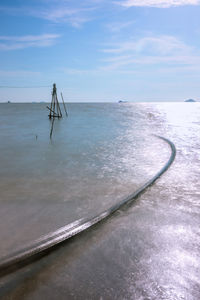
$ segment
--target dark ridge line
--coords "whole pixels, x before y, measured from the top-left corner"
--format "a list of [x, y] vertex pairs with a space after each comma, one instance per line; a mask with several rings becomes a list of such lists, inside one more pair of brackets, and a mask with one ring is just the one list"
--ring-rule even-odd
[[133, 193], [113, 206], [92, 218], [84, 220], [84, 219], [77, 220], [55, 231], [48, 234], [33, 242], [33, 244], [12, 254], [8, 256], [3, 258], [0, 263], [0, 278], [17, 270], [32, 262], [37, 260], [46, 253], [52, 250], [59, 244], [65, 241], [89, 228], [112, 215], [115, 212], [124, 206], [128, 204], [134, 200], [139, 196], [146, 191], [146, 189], [152, 185], [162, 174], [166, 172], [173, 162], [175, 158], [176, 154], [176, 149], [174, 144], [169, 140], [160, 136], [156, 136], [163, 140], [170, 146], [171, 150], [171, 154], [169, 159], [159, 172], [142, 186]]

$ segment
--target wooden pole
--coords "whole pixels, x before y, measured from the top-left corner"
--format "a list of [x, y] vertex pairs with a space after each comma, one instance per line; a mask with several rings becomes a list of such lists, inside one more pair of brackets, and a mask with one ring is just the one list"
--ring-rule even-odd
[[52, 96], [51, 105], [50, 110], [51, 108], [49, 115], [50, 120], [52, 115], [53, 101], [53, 93], [52, 91]]
[[52, 137], [53, 131], [55, 118], [57, 117], [58, 118], [62, 118], [62, 114], [58, 100], [57, 96], [57, 92], [56, 85], [54, 82], [53, 87], [52, 96], [51, 107], [46, 106], [49, 110], [50, 111], [49, 116], [50, 119], [53, 118], [51, 126], [50, 135], [50, 140]]
[[[56, 94], [56, 84], [53, 84], [53, 111], [56, 112], [56, 102], [55, 98]], [[53, 116], [54, 116], [54, 115], [53, 114]]]
[[67, 117], [68, 115], [67, 110], [65, 104], [62, 93], [61, 92], [61, 96], [63, 103], [64, 108], [66, 115]]
[[59, 117], [62, 117], [62, 113], [60, 107], [57, 96], [57, 93], [56, 95], [57, 109], [57, 110]]
[[52, 117], [56, 117], [60, 118], [62, 117], [62, 113], [60, 107], [57, 96], [57, 92], [56, 85], [55, 83], [53, 84], [52, 99], [50, 108], [48, 107], [49, 111], [50, 109], [49, 118], [51, 119]]
[[47, 106], [46, 105], [47, 110], [48, 108], [49, 110], [52, 114], [53, 115], [56, 117], [58, 117], [58, 116], [52, 109]]

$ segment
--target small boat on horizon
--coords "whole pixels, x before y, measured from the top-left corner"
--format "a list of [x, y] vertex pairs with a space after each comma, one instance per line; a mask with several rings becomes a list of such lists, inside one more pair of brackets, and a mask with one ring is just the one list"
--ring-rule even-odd
[[129, 101], [123, 100], [119, 100], [118, 103], [127, 103]]

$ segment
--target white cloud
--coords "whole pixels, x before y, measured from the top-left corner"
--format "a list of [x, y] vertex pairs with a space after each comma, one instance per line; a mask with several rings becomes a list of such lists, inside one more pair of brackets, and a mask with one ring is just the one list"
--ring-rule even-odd
[[117, 3], [125, 7], [132, 7], [136, 6], [140, 7], [147, 6], [152, 7], [165, 8], [178, 6], [191, 5], [198, 5], [200, 4], [200, 0], [125, 0], [127, 1], [123, 1], [117, 2]]
[[30, 11], [30, 15], [50, 21], [56, 23], [61, 23], [65, 22], [69, 23], [74, 27], [79, 27], [84, 23], [88, 22], [90, 20], [89, 19], [86, 15], [86, 10], [73, 8], [69, 8], [64, 6], [62, 6], [55, 8], [51, 8], [38, 11], [32, 10]]
[[174, 51], [183, 52], [190, 51], [190, 47], [184, 44], [183, 42], [172, 36], [167, 36], [163, 35], [165, 36], [152, 36], [144, 37], [138, 40], [131, 41], [125, 42], [120, 43], [110, 48], [104, 49], [103, 52], [112, 53], [139, 53], [137, 54], [143, 53], [147, 53], [156, 55], [160, 54], [163, 55], [167, 55]]
[[10, 71], [0, 70], [0, 76], [1, 78], [10, 77], [8, 78], [12, 77], [14, 78], [25, 77], [23, 78], [32, 77], [30, 78], [34, 77], [38, 78], [38, 76], [41, 76], [41, 72], [28, 71], [24, 70], [18, 70]]
[[55, 22], [62, 21], [66, 20], [65, 19], [77, 14], [79, 12], [76, 10], [63, 7], [59, 7], [61, 8], [50, 9], [38, 11], [32, 11], [31, 14], [35, 15], [33, 16], [38, 16], [38, 17], [46, 19]]
[[117, 33], [121, 32], [121, 31], [126, 29], [132, 25], [133, 25], [134, 21], [128, 21], [126, 22], [113, 22], [106, 25], [106, 27], [109, 31], [113, 33]]
[[23, 6], [19, 7], [5, 6], [0, 6], [0, 11], [6, 14], [15, 15], [22, 15], [29, 16], [41, 19], [47, 20], [54, 23], [68, 23], [74, 27], [81, 27], [85, 23], [92, 19], [91, 12], [93, 12], [96, 8], [97, 3], [88, 2], [70, 1], [63, 1], [43, 1], [40, 6]]
[[14, 36], [0, 36], [0, 50], [13, 50], [26, 48], [35, 47], [46, 47], [50, 46], [54, 44], [56, 39], [60, 37], [60, 35], [54, 34], [41, 34], [43, 35], [38, 35]]
[[148, 36], [134, 41], [122, 42], [120, 44], [114, 45], [103, 50], [103, 52], [111, 55], [104, 60], [105, 65], [101, 69], [108, 70], [113, 70], [132, 69], [136, 67], [148, 65], [156, 66], [173, 66], [177, 65], [182, 66], [191, 66], [200, 65], [200, 56], [196, 53], [194, 49], [175, 37], [171, 36]]
[[100, 73], [102, 71], [99, 69], [74, 69], [66, 68], [68, 69], [64, 69], [64, 72], [67, 74], [74, 75], [78, 76], [77, 75], [83, 76], [92, 75], [96, 75]]
[[156, 65], [163, 68], [165, 66], [175, 66], [179, 65], [179, 67], [184, 66], [182, 67], [189, 66], [195, 66], [200, 65], [200, 56], [191, 56], [187, 55], [189, 56], [174, 56], [166, 57], [160, 56], [154, 57], [148, 56], [133, 58], [135, 57], [118, 57], [115, 62], [113, 59], [107, 59], [107, 63], [109, 63], [105, 66], [101, 68], [104, 70], [119, 70], [123, 67], [127, 66], [132, 68], [133, 70], [135, 65], [136, 66], [145, 66]]

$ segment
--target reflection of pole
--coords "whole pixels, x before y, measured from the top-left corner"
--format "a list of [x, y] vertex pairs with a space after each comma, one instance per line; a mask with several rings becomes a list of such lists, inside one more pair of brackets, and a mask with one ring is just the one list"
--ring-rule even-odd
[[61, 92], [61, 96], [63, 103], [64, 108], [66, 115], [67, 117], [68, 115], [67, 110], [65, 104], [62, 93]]

